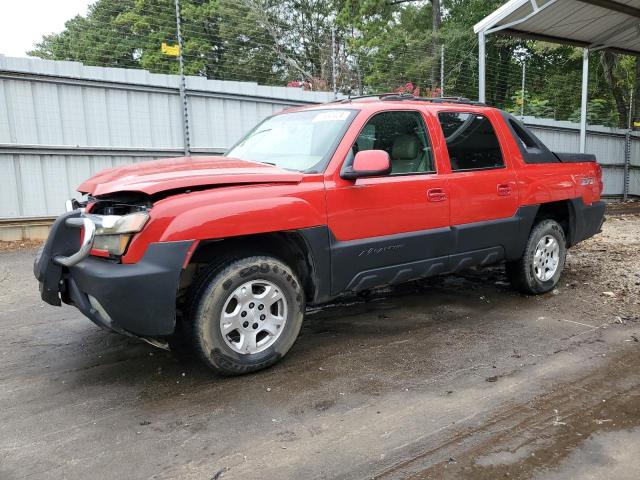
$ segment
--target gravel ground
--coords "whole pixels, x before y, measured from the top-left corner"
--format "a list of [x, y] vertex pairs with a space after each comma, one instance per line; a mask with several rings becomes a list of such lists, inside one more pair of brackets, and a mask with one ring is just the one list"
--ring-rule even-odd
[[435, 478], [640, 479], [640, 215], [615, 211], [607, 220], [603, 233], [571, 250], [559, 289], [543, 296], [527, 297], [511, 291], [500, 267], [411, 284], [310, 312], [298, 342], [283, 362], [266, 371], [238, 378], [218, 378], [198, 364], [138, 342], [100, 330], [70, 307], [56, 308], [41, 303], [31, 268], [35, 250], [29, 246], [0, 249], [0, 479], [213, 479]]

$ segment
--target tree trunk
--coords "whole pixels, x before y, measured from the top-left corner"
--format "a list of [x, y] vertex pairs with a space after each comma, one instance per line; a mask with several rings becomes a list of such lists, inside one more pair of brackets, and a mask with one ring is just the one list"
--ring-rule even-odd
[[618, 115], [620, 128], [627, 128], [628, 124], [628, 107], [625, 102], [623, 91], [620, 85], [619, 79], [615, 76], [615, 68], [619, 60], [618, 55], [609, 51], [602, 51], [601, 62], [603, 67], [605, 78], [614, 98]]
[[432, 22], [433, 50], [432, 55], [433, 61], [431, 71], [430, 87], [432, 91], [434, 91], [439, 82], [440, 74], [440, 49], [439, 34], [441, 23], [441, 4], [440, 0], [432, 0]]

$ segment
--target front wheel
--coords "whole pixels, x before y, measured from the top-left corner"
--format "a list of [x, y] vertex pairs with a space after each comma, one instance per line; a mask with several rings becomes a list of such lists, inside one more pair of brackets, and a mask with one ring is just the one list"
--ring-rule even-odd
[[286, 264], [273, 257], [246, 257], [218, 266], [208, 271], [196, 283], [196, 290], [190, 300], [190, 316], [193, 344], [197, 352], [207, 365], [222, 374], [237, 375], [265, 368], [275, 363], [283, 357], [293, 345], [299, 333], [304, 315], [305, 301], [300, 282], [295, 274]]
[[538, 294], [545, 293], [553, 289], [559, 281], [565, 262], [567, 249], [564, 230], [556, 221], [548, 219], [542, 221], [535, 225], [530, 234], [523, 256], [518, 260], [506, 263], [506, 273], [513, 286], [524, 293], [531, 294]]

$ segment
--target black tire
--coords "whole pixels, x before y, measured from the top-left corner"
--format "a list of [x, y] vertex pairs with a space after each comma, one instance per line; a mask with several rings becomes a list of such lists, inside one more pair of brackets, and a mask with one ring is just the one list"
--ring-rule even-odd
[[[567, 250], [565, 233], [562, 227], [556, 221], [549, 219], [545, 219], [534, 225], [528, 239], [523, 256], [519, 259], [515, 261], [506, 263], [506, 274], [513, 287], [526, 294], [541, 294], [551, 291], [557, 284], [561, 276], [565, 263]], [[554, 274], [549, 279], [544, 281], [537, 276], [534, 264], [534, 258], [538, 244], [546, 236], [554, 237], [559, 247], [557, 267]]]
[[[223, 375], [239, 375], [266, 368], [279, 361], [293, 345], [299, 334], [305, 312], [305, 298], [299, 279], [289, 266], [277, 259], [266, 256], [254, 256], [234, 259], [215, 265], [201, 273], [192, 286], [187, 302], [187, 321], [192, 344], [196, 354], [212, 369]], [[227, 302], [240, 287], [251, 281], [268, 282], [276, 287], [282, 295], [286, 310], [285, 320], [272, 344], [265, 349], [254, 353], [240, 353], [232, 348], [227, 342], [231, 342], [230, 336], [225, 336], [221, 330], [220, 317]], [[246, 306], [239, 309], [245, 312]]]

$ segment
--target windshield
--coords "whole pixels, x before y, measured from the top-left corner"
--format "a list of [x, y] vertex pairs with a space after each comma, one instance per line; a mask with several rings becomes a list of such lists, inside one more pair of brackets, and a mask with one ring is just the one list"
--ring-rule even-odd
[[331, 109], [332, 110], [314, 110], [279, 114], [265, 120], [251, 131], [225, 154], [227, 156], [247, 160], [272, 164], [282, 168], [307, 172], [317, 172], [322, 170], [355, 115], [356, 111]]

